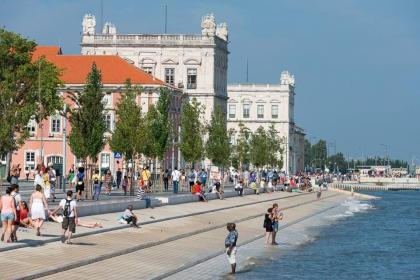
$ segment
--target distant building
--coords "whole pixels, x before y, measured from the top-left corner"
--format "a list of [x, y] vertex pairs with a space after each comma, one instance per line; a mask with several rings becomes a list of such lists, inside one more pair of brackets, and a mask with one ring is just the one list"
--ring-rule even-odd
[[[69, 106], [75, 106], [69, 97], [71, 92], [83, 90], [87, 75], [91, 71], [92, 63], [96, 64], [102, 75], [103, 88], [105, 95], [103, 101], [105, 105], [105, 117], [107, 128], [111, 133], [115, 128], [116, 118], [115, 109], [126, 80], [130, 79], [133, 85], [141, 85], [144, 90], [138, 97], [136, 101], [144, 113], [148, 111], [149, 106], [158, 100], [161, 86], [171, 89], [171, 105], [170, 114], [173, 127], [178, 127], [180, 120], [180, 109], [183, 98], [182, 92], [132, 65], [118, 56], [114, 55], [99, 56], [91, 55], [62, 55], [60, 47], [50, 47], [38, 46], [33, 55], [33, 59], [42, 56], [64, 71], [61, 76], [64, 86], [59, 91], [65, 102]], [[27, 127], [30, 133], [30, 137], [12, 156], [12, 164], [20, 164], [23, 170], [33, 171], [37, 164], [42, 162], [46, 165], [51, 161], [59, 174], [67, 171], [63, 169], [64, 158], [66, 161], [66, 169], [68, 170], [72, 164], [76, 164], [78, 160], [72, 153], [68, 143], [65, 148], [67, 154], [64, 154], [63, 135], [65, 129], [68, 136], [71, 130], [68, 120], [65, 126], [66, 119], [58, 113], [49, 117], [42, 122], [42, 128], [36, 124], [35, 120], [31, 121]], [[98, 154], [98, 165], [101, 170], [109, 169], [114, 172], [117, 167], [117, 161], [107, 143], [103, 151]], [[177, 148], [174, 144], [165, 156], [165, 167], [171, 167], [180, 163], [181, 158]], [[106, 136], [111, 136], [107, 131]], [[25, 173], [21, 172], [22, 178]], [[120, 167], [122, 167], [120, 158]]]
[[266, 129], [273, 125], [283, 141], [284, 154], [282, 155], [284, 163], [283, 170], [291, 174], [304, 170], [304, 131], [295, 124], [294, 116], [295, 78], [286, 71], [282, 71], [279, 84], [228, 84], [228, 103], [227, 126], [233, 133], [231, 141], [235, 142], [238, 135], [239, 127], [239, 123], [242, 123], [254, 133], [260, 126]]
[[117, 55], [123, 58], [128, 62], [163, 81], [184, 90], [191, 98], [195, 97], [205, 108], [205, 120], [209, 121], [213, 110], [216, 105], [220, 105], [223, 112], [226, 112], [227, 90], [228, 44], [228, 31], [226, 23], [216, 24], [214, 16], [210, 14], [203, 17], [201, 24], [201, 34], [128, 34], [118, 33], [115, 25], [107, 22], [102, 28], [102, 33], [97, 33], [95, 16], [88, 14], [84, 16], [81, 43], [81, 54], [86, 55]]

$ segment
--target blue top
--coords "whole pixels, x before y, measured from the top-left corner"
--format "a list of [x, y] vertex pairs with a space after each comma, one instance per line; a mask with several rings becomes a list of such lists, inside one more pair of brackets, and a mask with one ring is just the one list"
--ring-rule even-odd
[[225, 247], [227, 248], [231, 246], [236, 246], [236, 244], [238, 237], [238, 232], [235, 230], [231, 230], [233, 231], [230, 231], [225, 240]]

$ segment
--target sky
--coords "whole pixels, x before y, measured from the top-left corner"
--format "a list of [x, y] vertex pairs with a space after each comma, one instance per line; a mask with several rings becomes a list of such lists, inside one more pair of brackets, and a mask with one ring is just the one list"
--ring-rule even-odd
[[[200, 33], [201, 16], [213, 12], [217, 22], [227, 22], [229, 30], [229, 50], [228, 83], [246, 82], [246, 61], [249, 60], [249, 82], [262, 83], [279, 83], [280, 71], [287, 70], [296, 76], [295, 122], [306, 130], [308, 140], [313, 142], [323, 139], [332, 144], [347, 157], [358, 158], [369, 156], [384, 156], [387, 149], [390, 158], [399, 158], [420, 163], [420, 130], [418, 125], [420, 118], [420, 94], [418, 85], [420, 81], [420, 0], [265, 0], [174, 0], [132, 1], [103, 0], [103, 22], [109, 21], [115, 24], [119, 33], [164, 33], [164, 5], [168, 6], [168, 33]], [[41, 1], [1, 0], [0, 11], [0, 26], [36, 40], [40, 45], [61, 45], [64, 54], [80, 53], [80, 37], [82, 18], [86, 12], [96, 15], [98, 26], [101, 21], [101, 0], [47, 0]]]

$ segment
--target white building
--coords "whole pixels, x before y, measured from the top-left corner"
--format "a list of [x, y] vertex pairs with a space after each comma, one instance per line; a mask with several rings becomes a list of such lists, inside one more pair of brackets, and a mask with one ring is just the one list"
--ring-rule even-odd
[[167, 83], [183, 89], [189, 96], [196, 97], [199, 102], [205, 106], [205, 120], [209, 121], [213, 110], [216, 104], [220, 105], [223, 111], [226, 112], [227, 90], [228, 42], [228, 31], [226, 23], [216, 24], [214, 16], [210, 14], [202, 18], [201, 27], [201, 34], [123, 34], [117, 33], [117, 27], [111, 23], [105, 23], [102, 29], [102, 33], [97, 34], [95, 16], [87, 14], [83, 20], [83, 28], [81, 44], [81, 54], [86, 55], [119, 55], [131, 63]]
[[299, 171], [303, 171], [304, 165], [303, 161], [304, 155], [304, 134], [302, 129], [296, 126], [294, 119], [294, 98], [295, 94], [294, 90], [295, 86], [294, 76], [290, 75], [288, 71], [282, 71], [280, 79], [280, 84], [232, 84], [228, 85], [228, 107], [227, 122], [228, 130], [234, 131], [233, 138], [235, 138], [239, 129], [239, 123], [242, 123], [253, 132], [254, 132], [261, 126], [267, 129], [273, 124], [284, 142], [284, 152], [283, 156], [284, 162], [283, 170], [293, 174]]

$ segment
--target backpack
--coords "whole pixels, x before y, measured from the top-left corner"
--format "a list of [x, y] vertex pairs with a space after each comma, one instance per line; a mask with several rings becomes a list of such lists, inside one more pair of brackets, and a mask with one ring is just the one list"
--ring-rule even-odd
[[64, 217], [68, 217], [70, 216], [72, 211], [71, 210], [70, 204], [72, 200], [70, 200], [66, 199], [66, 201], [63, 211], [63, 215]]

